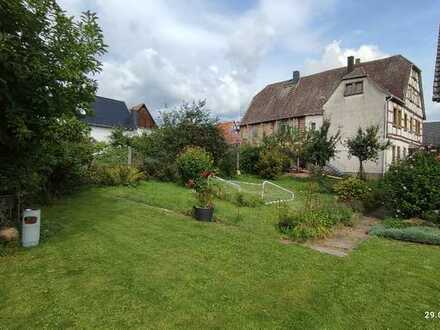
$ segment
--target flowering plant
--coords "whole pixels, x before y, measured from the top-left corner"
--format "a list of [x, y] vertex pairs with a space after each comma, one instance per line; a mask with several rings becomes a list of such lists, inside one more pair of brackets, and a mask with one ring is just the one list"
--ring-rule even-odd
[[209, 184], [209, 177], [213, 175], [213, 173], [209, 171], [203, 171], [197, 178], [188, 180], [186, 184], [187, 187], [195, 190], [198, 203], [197, 207], [206, 208], [212, 208], [213, 206], [212, 199], [213, 201], [213, 191]]

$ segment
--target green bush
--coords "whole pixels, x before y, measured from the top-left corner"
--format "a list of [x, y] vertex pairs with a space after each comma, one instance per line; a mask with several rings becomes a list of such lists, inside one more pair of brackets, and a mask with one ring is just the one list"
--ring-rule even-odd
[[240, 171], [244, 173], [251, 174], [257, 174], [257, 170], [256, 166], [260, 158], [260, 150], [262, 149], [256, 146], [248, 145], [242, 145], [240, 149]]
[[269, 150], [265, 150], [261, 153], [260, 158], [257, 163], [256, 167], [258, 175], [265, 179], [274, 179], [281, 175], [285, 166], [286, 158], [277, 148]]
[[220, 176], [224, 178], [229, 178], [233, 177], [236, 173], [236, 156], [237, 152], [235, 148], [229, 148], [222, 159], [219, 162], [218, 167]]
[[304, 241], [309, 239], [322, 238], [328, 235], [332, 231], [333, 227], [339, 224], [350, 225], [353, 214], [351, 209], [341, 204], [325, 204], [327, 205], [310, 208], [306, 208], [294, 211], [284, 210], [280, 213], [278, 225], [280, 231], [289, 236], [292, 240], [299, 241]]
[[93, 152], [94, 148], [89, 136], [90, 129], [87, 125], [76, 118], [64, 117], [53, 121], [47, 128], [47, 138], [46, 142], [42, 144], [42, 152], [40, 156], [45, 164], [40, 172], [41, 176], [46, 178], [43, 190], [46, 194], [46, 197], [57, 196], [73, 191], [82, 184], [86, 182], [88, 171], [93, 159]]
[[100, 185], [114, 186], [121, 185], [131, 186], [136, 184], [145, 177], [144, 176], [143, 173], [136, 168], [126, 165], [115, 165], [113, 166], [97, 166], [93, 168], [91, 175], [91, 179], [93, 183]]
[[354, 177], [348, 177], [336, 183], [333, 188], [338, 197], [339, 200], [345, 202], [351, 202], [355, 200], [363, 200], [366, 198], [367, 194], [371, 192], [371, 188], [367, 184], [366, 182], [358, 178]]
[[402, 228], [387, 228], [383, 225], [375, 225], [370, 229], [369, 234], [380, 237], [389, 238], [397, 240], [436, 245], [440, 245], [440, 231], [438, 228], [419, 226], [413, 226]]
[[185, 148], [183, 152], [178, 156], [176, 162], [179, 175], [182, 182], [185, 183], [189, 180], [194, 180], [198, 178], [203, 172], [208, 171], [212, 171], [213, 167], [213, 163], [212, 156], [207, 152], [203, 148], [195, 146], [192, 146]]
[[384, 206], [385, 195], [384, 194], [383, 181], [381, 180], [371, 180], [373, 181], [368, 181], [367, 183], [370, 189], [368, 193], [363, 197], [362, 203], [365, 211], [369, 212], [372, 211], [376, 210]]
[[384, 178], [384, 192], [386, 196], [386, 205], [396, 216], [404, 218], [417, 217], [422, 216], [424, 212], [440, 210], [440, 161], [437, 160], [435, 155], [427, 152], [419, 151], [414, 154], [410, 157], [391, 166]]
[[435, 224], [440, 224], [440, 211], [438, 210], [433, 210], [424, 212], [423, 213], [421, 218], [425, 220], [431, 222]]
[[113, 146], [108, 144], [102, 143], [96, 143], [95, 146], [94, 161], [98, 166], [105, 165], [109, 166], [116, 165], [127, 165], [128, 161], [128, 146]]
[[167, 182], [170, 181], [177, 181], [178, 177], [178, 173], [177, 166], [175, 162], [170, 162], [166, 161], [162, 158], [156, 158], [146, 157], [143, 161], [142, 170], [147, 178], [153, 178], [158, 180]]

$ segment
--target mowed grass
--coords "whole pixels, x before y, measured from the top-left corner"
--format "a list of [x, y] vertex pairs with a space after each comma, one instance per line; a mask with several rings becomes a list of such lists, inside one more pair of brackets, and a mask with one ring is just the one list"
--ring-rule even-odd
[[[322, 254], [296, 244], [285, 245], [280, 243], [280, 235], [276, 229], [277, 206], [240, 209], [241, 220], [236, 217], [238, 210], [231, 203], [216, 201], [217, 223], [199, 223], [185, 215], [194, 203], [191, 191], [170, 183], [146, 182], [135, 188], [91, 188], [59, 201], [43, 210], [44, 240], [40, 246], [0, 258], [0, 328], [97, 328], [206, 329], [210, 328], [245, 329], [327, 329], [440, 328], [440, 319], [425, 320], [425, 311], [440, 312], [440, 248], [374, 238], [367, 241], [348, 257], [340, 258]], [[298, 194], [292, 208], [301, 204], [307, 181], [285, 178], [277, 182]], [[323, 193], [324, 198], [334, 198]]]

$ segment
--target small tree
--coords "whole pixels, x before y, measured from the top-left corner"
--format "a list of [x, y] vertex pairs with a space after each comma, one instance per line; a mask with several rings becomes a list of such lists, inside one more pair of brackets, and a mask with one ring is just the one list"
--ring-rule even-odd
[[324, 119], [323, 125], [317, 130], [309, 131], [309, 136], [305, 145], [304, 153], [307, 161], [319, 167], [320, 168], [324, 167], [329, 160], [335, 157], [336, 153], [336, 145], [341, 139], [340, 135], [340, 131], [338, 130], [335, 135], [329, 136], [330, 121]]
[[297, 128], [291, 127], [284, 127], [279, 134], [279, 138], [280, 144], [283, 149], [291, 160], [296, 163], [296, 168], [299, 173], [300, 165], [300, 160], [304, 158], [307, 145], [309, 143], [309, 139], [311, 135], [307, 130], [302, 131]]
[[378, 161], [379, 152], [387, 149], [390, 145], [390, 141], [382, 142], [380, 141], [378, 136], [379, 126], [371, 126], [363, 130], [360, 126], [355, 137], [347, 139], [346, 144], [348, 148], [349, 157], [353, 156], [359, 159], [359, 172], [358, 174], [361, 179], [365, 179], [363, 162], [370, 160], [371, 161]]

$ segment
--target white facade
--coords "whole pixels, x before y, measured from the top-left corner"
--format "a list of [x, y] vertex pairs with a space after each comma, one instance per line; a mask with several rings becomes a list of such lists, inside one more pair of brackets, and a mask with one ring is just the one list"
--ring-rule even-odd
[[[387, 93], [366, 77], [342, 81], [324, 106], [324, 117], [331, 121], [330, 134], [335, 134], [340, 128], [342, 139], [337, 148], [337, 155], [329, 164], [346, 173], [357, 173], [359, 169], [359, 160], [349, 157], [345, 143], [348, 138], [355, 136], [359, 127], [364, 129], [373, 125], [379, 127], [379, 135], [382, 141], [390, 140], [392, 147], [380, 153], [377, 162], [369, 161], [364, 163], [364, 168], [366, 173], [374, 175], [383, 175], [393, 161], [405, 158], [413, 148], [420, 146], [422, 142], [423, 102], [419, 85], [420, 74], [413, 69], [412, 76], [416, 75], [417, 79], [410, 78], [414, 86], [408, 87], [408, 93], [412, 93], [412, 100], [408, 95], [405, 102], [391, 99]], [[353, 82], [363, 82], [363, 93], [355, 95], [344, 96], [346, 84]], [[410, 88], [414, 91], [409, 92]]]
[[91, 132], [90, 134], [93, 139], [99, 142], [109, 142], [112, 130], [112, 128], [103, 127], [91, 126]]
[[[103, 127], [91, 126], [91, 132], [90, 134], [92, 138], [98, 142], [103, 142], [107, 143], [110, 142], [110, 139], [113, 128], [105, 127]], [[145, 134], [149, 134], [151, 133], [151, 129], [142, 128], [138, 128], [138, 129], [132, 131], [128, 131], [128, 129], [125, 133], [129, 136], [133, 136]]]
[[[366, 78], [359, 78], [361, 79], [343, 80], [324, 106], [324, 117], [329, 120], [331, 124], [329, 134], [334, 135], [339, 129], [341, 133], [341, 141], [337, 146], [337, 155], [329, 164], [346, 173], [356, 173], [359, 168], [359, 163], [357, 159], [349, 157], [345, 143], [347, 139], [355, 136], [359, 127], [364, 129], [372, 125], [379, 126], [379, 134], [384, 140], [385, 136], [385, 100], [387, 95], [372, 82]], [[377, 174], [383, 173], [384, 165], [384, 159], [382, 153], [377, 162], [365, 162], [364, 167], [366, 173]], [[363, 93], [358, 95], [344, 96], [345, 88], [346, 84], [352, 82], [363, 82]]]

